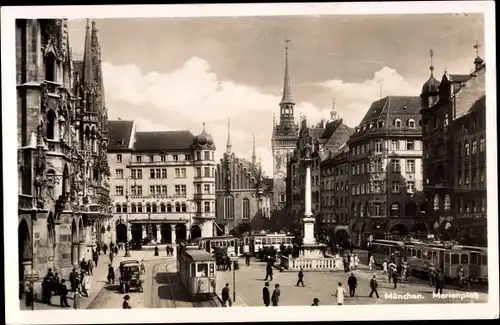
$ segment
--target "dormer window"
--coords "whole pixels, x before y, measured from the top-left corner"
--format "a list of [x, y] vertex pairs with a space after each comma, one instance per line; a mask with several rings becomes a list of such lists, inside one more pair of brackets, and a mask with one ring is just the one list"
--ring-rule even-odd
[[123, 140], [117, 140], [116, 143], [116, 145], [121, 146], [123, 145]]
[[383, 128], [383, 121], [378, 121], [378, 125], [377, 123], [378, 127], [379, 128]]
[[408, 122], [408, 127], [411, 128], [415, 128], [416, 124], [414, 119], [410, 119]]
[[400, 119], [396, 119], [394, 122], [395, 127], [397, 128], [401, 128], [402, 122]]

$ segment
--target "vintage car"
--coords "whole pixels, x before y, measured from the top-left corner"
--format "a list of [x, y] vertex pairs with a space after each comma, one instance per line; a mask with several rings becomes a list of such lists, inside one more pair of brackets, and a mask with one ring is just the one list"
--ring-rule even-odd
[[139, 290], [141, 293], [143, 290], [143, 286], [144, 280], [141, 276], [140, 265], [139, 261], [135, 260], [128, 260], [120, 262], [119, 268], [120, 272], [120, 287], [122, 292], [125, 293], [133, 289]]

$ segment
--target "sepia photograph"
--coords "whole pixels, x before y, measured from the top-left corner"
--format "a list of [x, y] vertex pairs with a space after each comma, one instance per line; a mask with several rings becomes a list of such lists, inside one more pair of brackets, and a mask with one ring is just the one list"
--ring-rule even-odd
[[39, 324], [107, 322], [152, 322], [225, 321], [382, 319], [498, 318], [498, 238], [495, 22], [493, 2], [471, 2], [453, 3], [375, 3], [103, 6], [23, 7], [2, 8], [2, 90], [4, 189], [7, 323]]

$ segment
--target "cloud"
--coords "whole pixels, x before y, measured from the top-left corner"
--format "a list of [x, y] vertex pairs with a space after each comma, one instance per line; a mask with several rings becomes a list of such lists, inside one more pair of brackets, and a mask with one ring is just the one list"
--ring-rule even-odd
[[420, 93], [420, 86], [414, 85], [409, 82], [394, 69], [388, 67], [384, 67], [374, 73], [373, 77], [362, 82], [352, 83], [341, 80], [335, 79], [313, 84], [313, 85], [323, 87], [329, 89], [335, 98], [336, 107], [349, 125], [354, 126], [358, 124], [368, 109], [372, 102], [383, 96], [399, 95], [400, 96], [418, 96]]
[[[257, 88], [227, 80], [220, 80], [207, 61], [193, 56], [178, 69], [167, 73], [150, 72], [144, 73], [136, 66], [131, 64], [120, 66], [109, 63], [103, 63], [103, 72], [109, 116], [116, 116], [120, 108], [120, 118], [136, 120], [138, 130], [145, 131], [190, 129], [195, 135], [200, 133], [204, 121], [208, 132], [212, 134], [217, 148], [217, 159], [221, 157], [226, 148], [227, 134], [227, 118], [231, 118], [231, 130], [232, 150], [239, 156], [250, 160], [252, 153], [252, 133], [255, 133], [257, 157], [261, 157], [264, 171], [272, 177], [272, 156], [271, 151], [272, 121], [273, 112], [278, 117], [280, 96]], [[349, 125], [354, 126], [360, 121], [371, 103], [379, 97], [379, 87], [378, 80], [383, 80], [384, 94], [404, 95], [418, 93], [406, 80], [393, 69], [386, 67], [375, 73], [372, 79], [359, 83], [351, 83], [340, 80], [328, 80], [313, 85], [330, 89], [336, 100], [337, 109]], [[304, 113], [310, 123], [316, 123], [329, 117], [330, 107], [318, 107], [311, 103], [298, 101], [295, 108], [295, 117], [299, 119], [299, 113]]]

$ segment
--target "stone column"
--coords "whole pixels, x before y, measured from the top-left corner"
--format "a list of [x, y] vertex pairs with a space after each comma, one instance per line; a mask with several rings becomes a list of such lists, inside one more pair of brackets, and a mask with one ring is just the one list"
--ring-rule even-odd
[[142, 239], [146, 239], [147, 237], [147, 227], [146, 225], [142, 225]]
[[131, 224], [129, 223], [126, 224], [127, 228], [127, 242], [131, 240], [132, 239], [131, 228]]
[[176, 242], [176, 224], [171, 224], [171, 244], [175, 244]]
[[310, 164], [307, 160], [306, 163], [305, 188], [305, 208], [303, 218], [304, 236], [303, 240], [304, 244], [313, 244], [316, 242], [314, 236], [314, 224], [315, 220], [312, 216], [311, 207], [311, 197], [312, 193], [311, 186], [311, 168]]
[[86, 256], [86, 251], [87, 251], [85, 242], [81, 241], [82, 242], [78, 243], [78, 259], [77, 266], [82, 260], [83, 259], [87, 259]]
[[156, 227], [156, 232], [157, 236], [156, 234], [157, 243], [161, 243], [162, 236], [161, 233], [161, 224], [157, 224]]
[[78, 265], [79, 263], [79, 259], [78, 261], [79, 255], [79, 245], [76, 243], [72, 243], [72, 264], [74, 265]]

